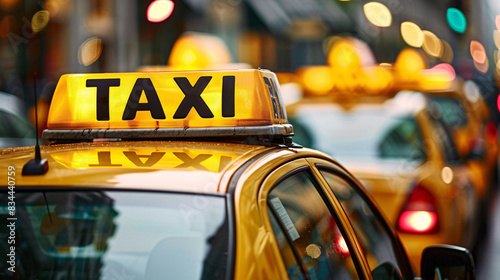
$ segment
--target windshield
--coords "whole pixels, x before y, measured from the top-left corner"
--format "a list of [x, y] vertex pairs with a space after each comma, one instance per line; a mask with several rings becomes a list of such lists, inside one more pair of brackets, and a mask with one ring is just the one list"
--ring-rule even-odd
[[334, 104], [325, 104], [321, 105], [302, 105], [295, 115], [289, 118], [295, 129], [294, 142], [323, 151], [335, 157], [370, 159], [407, 159], [413, 161], [422, 161], [425, 157], [420, 132], [416, 121], [412, 115], [395, 113], [382, 106], [359, 106], [349, 111], [344, 110]]
[[[15, 235], [15, 243], [2, 247], [2, 255], [14, 254], [16, 274], [22, 279], [221, 279], [225, 278], [228, 246], [228, 229], [225, 197], [181, 194], [145, 192], [108, 191], [72, 191], [16, 192], [15, 220], [7, 220], [11, 217], [8, 207], [2, 207], [1, 220], [13, 223], [11, 228], [2, 226], [2, 239], [7, 241], [7, 236]], [[9, 269], [13, 265], [4, 261], [0, 266], [4, 276], [12, 275]], [[7, 195], [1, 195], [2, 205], [7, 205]]]

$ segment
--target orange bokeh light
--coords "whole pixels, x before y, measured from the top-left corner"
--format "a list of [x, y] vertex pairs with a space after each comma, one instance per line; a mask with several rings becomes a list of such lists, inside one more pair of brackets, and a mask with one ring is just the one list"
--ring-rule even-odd
[[485, 63], [487, 58], [486, 56], [486, 52], [484, 46], [479, 42], [475, 40], [472, 40], [470, 44], [470, 52], [472, 57], [474, 61], [480, 64], [484, 64]]

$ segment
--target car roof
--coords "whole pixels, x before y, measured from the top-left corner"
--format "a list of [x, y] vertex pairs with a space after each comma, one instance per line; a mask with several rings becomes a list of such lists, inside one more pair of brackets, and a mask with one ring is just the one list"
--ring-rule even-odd
[[157, 190], [179, 192], [188, 192], [212, 194], [227, 192], [227, 186], [220, 183], [224, 176], [230, 176], [242, 165], [253, 157], [272, 148], [258, 145], [193, 141], [126, 141], [122, 142], [103, 142], [60, 144], [41, 147], [42, 158], [48, 159], [49, 169], [45, 175], [21, 176], [22, 167], [30, 160], [34, 158], [34, 147], [0, 149], [0, 168], [7, 170], [9, 166], [15, 166], [16, 187], [31, 186], [56, 187], [96, 187], [103, 188]]

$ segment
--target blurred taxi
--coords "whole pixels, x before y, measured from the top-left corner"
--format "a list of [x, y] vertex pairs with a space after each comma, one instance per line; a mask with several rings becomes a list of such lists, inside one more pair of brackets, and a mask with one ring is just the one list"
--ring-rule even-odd
[[491, 137], [488, 130], [491, 126], [495, 127], [494, 123], [489, 123], [489, 112], [487, 107], [479, 92], [474, 93], [470, 93], [470, 81], [463, 82], [462, 80], [455, 79], [453, 86], [446, 90], [428, 91], [424, 92], [431, 96], [431, 105], [429, 109], [433, 115], [440, 119], [450, 127], [460, 155], [467, 163], [482, 209], [483, 218], [485, 223], [487, 222], [488, 206], [495, 187], [495, 178], [497, 169], [498, 151], [496, 133]]
[[[2, 278], [13, 275], [15, 279], [110, 279], [413, 279], [414, 273], [397, 234], [352, 175], [327, 155], [292, 143], [293, 128], [288, 122], [275, 74], [264, 70], [186, 72], [79, 74], [61, 76], [50, 109], [44, 138], [53, 143], [46, 146], [0, 150], [3, 187], [1, 217], [10, 224], [1, 228], [2, 253], [9, 258], [0, 265]], [[462, 277], [474, 277], [474, 264], [467, 249], [447, 246], [428, 247], [422, 261], [423, 279], [453, 276], [457, 272], [453, 267], [461, 267]], [[7, 244], [8, 236], [15, 236], [15, 242]], [[445, 256], [457, 257], [451, 263]]]
[[427, 110], [430, 100], [418, 91], [401, 91], [395, 85], [394, 73], [386, 66], [364, 65], [357, 54], [357, 41], [345, 40], [333, 46], [329, 58], [340, 52], [343, 66], [346, 60], [353, 65], [339, 71], [338, 62], [330, 59], [327, 66], [311, 66], [298, 69], [296, 74], [301, 76], [305, 97], [287, 107], [289, 118], [295, 129], [295, 141], [325, 152], [341, 162], [362, 182], [400, 233], [415, 265], [419, 264], [423, 248], [431, 244], [446, 243], [472, 247], [476, 239], [478, 224], [478, 213], [475, 190], [469, 178], [469, 173], [459, 156], [447, 126], [439, 119], [434, 118]]
[[[489, 205], [495, 186], [498, 155], [496, 126], [489, 122], [489, 110], [482, 97], [478, 86], [472, 81], [464, 81], [456, 76], [454, 69], [450, 64], [442, 63], [427, 70], [422, 57], [415, 51], [411, 49], [405, 49], [399, 54], [394, 66], [399, 85], [402, 85], [402, 89], [409, 88], [416, 88], [430, 97], [428, 109], [430, 114], [441, 121], [450, 128], [459, 155], [466, 165], [472, 182], [475, 188], [480, 209], [481, 225], [485, 226], [488, 220]], [[413, 71], [409, 71], [408, 65], [413, 65]]]

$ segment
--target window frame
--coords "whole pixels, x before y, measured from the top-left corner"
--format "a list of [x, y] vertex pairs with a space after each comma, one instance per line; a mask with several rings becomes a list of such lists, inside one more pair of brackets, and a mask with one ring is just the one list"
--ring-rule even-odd
[[[328, 192], [336, 198], [335, 195], [328, 184], [326, 180], [321, 173], [321, 171], [326, 171], [338, 176], [351, 186], [358, 194], [361, 198], [365, 200], [376, 218], [380, 221], [385, 231], [386, 230], [393, 245], [397, 260], [402, 259], [400, 270], [405, 279], [413, 279], [415, 275], [413, 271], [412, 266], [405, 248], [395, 228], [391, 225], [389, 221], [381, 211], [380, 208], [376, 202], [363, 188], [362, 184], [353, 176], [346, 171], [348, 170], [341, 170], [338, 168], [332, 168], [328, 161], [318, 159], [314, 159], [311, 163], [315, 172], [317, 172], [317, 176], [321, 176], [320, 179], [321, 183], [324, 184]], [[342, 211], [347, 217], [347, 215], [342, 207]], [[356, 239], [358, 238], [354, 230], [352, 232], [356, 235]], [[349, 225], [352, 227], [349, 219]], [[370, 272], [370, 274], [372, 269], [368, 268]]]
[[[275, 168], [269, 173], [265, 177], [260, 186], [258, 196], [260, 213], [267, 231], [272, 235], [275, 255], [284, 271], [286, 271], [285, 265], [278, 244], [277, 240], [271, 225], [270, 218], [268, 214], [269, 202], [268, 198], [270, 193], [279, 183], [293, 175], [303, 172], [309, 172], [313, 183], [318, 193], [321, 197], [336, 222], [341, 234], [342, 234], [351, 253], [353, 263], [356, 269], [359, 279], [371, 279], [371, 272], [351, 225], [340, 203], [332, 193], [328, 191], [329, 187], [322, 182], [314, 168], [308, 160], [310, 158], [299, 158], [283, 164]], [[285, 231], [280, 223], [281, 230], [287, 235], [286, 229]], [[303, 266], [302, 261], [298, 265]], [[309, 279], [306, 272], [306, 279]], [[286, 239], [289, 240], [289, 235]]]

